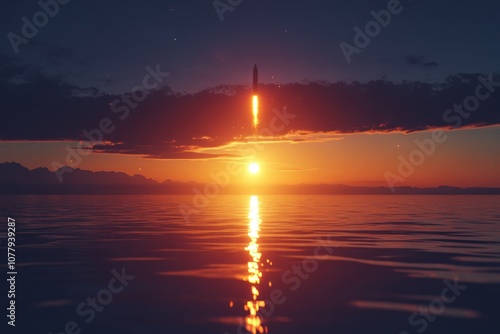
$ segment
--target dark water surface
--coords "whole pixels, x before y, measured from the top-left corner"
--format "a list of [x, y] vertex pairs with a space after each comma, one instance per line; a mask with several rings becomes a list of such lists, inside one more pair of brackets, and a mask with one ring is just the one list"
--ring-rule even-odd
[[[1, 253], [6, 254], [7, 216], [16, 219], [17, 280], [16, 285], [16, 328], [8, 328], [8, 333], [246, 333], [395, 333], [500, 333], [500, 196], [218, 196], [186, 223], [179, 209], [179, 203], [192, 204], [192, 196], [1, 196], [0, 203], [2, 226]], [[1, 310], [7, 307], [6, 286], [2, 285]], [[6, 275], [6, 255], [0, 269]], [[3, 329], [6, 322], [6, 311], [2, 311]]]

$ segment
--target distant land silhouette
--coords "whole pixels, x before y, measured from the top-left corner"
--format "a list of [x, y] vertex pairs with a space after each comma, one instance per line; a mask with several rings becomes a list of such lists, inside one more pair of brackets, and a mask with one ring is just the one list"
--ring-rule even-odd
[[[136, 194], [184, 194], [195, 195], [194, 189], [198, 189], [203, 194], [205, 184], [194, 182], [179, 182], [168, 180], [161, 183], [140, 175], [130, 176], [124, 173], [104, 171], [96, 172], [78, 169], [73, 169], [72, 173], [65, 173], [63, 182], [59, 182], [55, 172], [51, 172], [46, 168], [38, 168], [31, 170], [16, 162], [0, 163], [0, 194]], [[471, 187], [465, 188], [445, 186], [426, 188], [409, 187], [405, 186], [396, 187], [394, 193], [387, 187], [350, 186], [337, 184], [309, 184], [287, 185], [251, 186], [235, 185], [230, 184], [224, 187], [218, 185], [218, 191], [222, 194], [343, 194], [361, 194], [409, 195], [413, 194], [432, 195], [500, 195], [500, 188]]]

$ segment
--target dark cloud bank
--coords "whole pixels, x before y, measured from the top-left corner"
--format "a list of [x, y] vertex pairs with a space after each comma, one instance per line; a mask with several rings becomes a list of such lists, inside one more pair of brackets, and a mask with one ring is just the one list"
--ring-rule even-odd
[[[93, 88], [80, 88], [69, 84], [60, 78], [43, 76], [40, 72], [16, 66], [3, 58], [0, 67], [0, 140], [86, 140], [83, 130], [90, 132], [99, 127], [103, 119], [110, 119], [103, 124], [108, 133], [103, 133], [102, 144], [94, 140], [94, 150], [99, 152], [141, 154], [152, 157], [167, 158], [206, 158], [210, 155], [191, 152], [195, 147], [215, 147], [235, 140], [242, 140], [253, 133], [251, 110], [251, 90], [245, 86], [218, 87], [193, 94], [173, 93], [167, 86], [154, 90], [149, 90], [144, 100], [137, 102], [128, 92], [121, 96], [104, 94]], [[483, 126], [500, 124], [500, 94], [493, 92], [500, 89], [500, 75], [481, 74], [484, 79], [490, 77], [493, 83], [479, 90], [483, 94], [490, 93], [467, 118], [452, 110], [447, 113], [448, 122], [442, 116], [456, 104], [462, 104], [467, 97], [474, 95], [481, 84], [480, 74], [459, 74], [439, 83], [407, 82], [397, 83], [384, 80], [366, 82], [308, 83], [298, 83], [283, 85], [260, 85], [260, 123], [262, 127], [269, 126], [274, 109], [281, 110], [286, 105], [289, 114], [298, 115], [280, 134], [291, 133], [328, 132], [351, 133], [375, 131], [389, 132], [394, 131], [413, 132], [435, 127]]]

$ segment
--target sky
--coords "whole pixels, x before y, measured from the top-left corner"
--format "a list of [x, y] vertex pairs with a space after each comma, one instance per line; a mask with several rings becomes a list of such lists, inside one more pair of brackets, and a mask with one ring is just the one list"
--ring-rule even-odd
[[[375, 186], [437, 186], [442, 185], [500, 187], [500, 114], [500, 83], [498, 29], [500, 3], [493, 1], [438, 1], [271, 1], [267, 0], [115, 1], [42, 0], [1, 3], [0, 17], [0, 95], [0, 162], [16, 161], [29, 168], [46, 167], [53, 171], [65, 165], [80, 169], [119, 171], [132, 175], [138, 173], [157, 180], [209, 182], [232, 166], [242, 167], [232, 177], [235, 184], [274, 183], [284, 184], [323, 183]], [[255, 63], [259, 69], [259, 127], [252, 127], [252, 70]], [[250, 162], [259, 162], [260, 172], [253, 176], [245, 171]]]

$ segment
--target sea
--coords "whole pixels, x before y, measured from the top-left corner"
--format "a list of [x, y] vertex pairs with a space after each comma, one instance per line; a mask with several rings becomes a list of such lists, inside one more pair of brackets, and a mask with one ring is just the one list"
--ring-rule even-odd
[[[227, 334], [252, 333], [357, 333], [409, 334], [418, 333], [500, 333], [500, 196], [382, 195], [278, 195], [218, 196], [201, 203], [192, 196], [158, 195], [25, 196], [0, 196], [0, 269], [3, 276], [0, 294], [2, 333], [100, 334], [105, 333], [204, 333]], [[15, 306], [12, 326], [12, 299]]]

